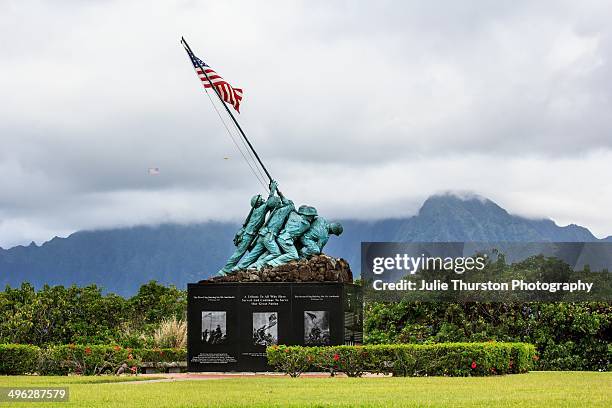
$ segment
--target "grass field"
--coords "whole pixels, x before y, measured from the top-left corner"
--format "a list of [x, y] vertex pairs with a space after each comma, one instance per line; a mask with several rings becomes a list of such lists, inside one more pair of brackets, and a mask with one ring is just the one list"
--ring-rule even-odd
[[468, 406], [495, 407], [516, 406], [527, 407], [560, 406], [576, 407], [595, 406], [607, 407], [612, 405], [612, 373], [576, 372], [534, 372], [528, 374], [492, 377], [456, 378], [435, 377], [423, 378], [304, 378], [293, 379], [285, 377], [253, 378], [248, 377], [212, 380], [196, 380], [169, 382], [137, 383], [125, 383], [130, 377], [118, 379], [111, 377], [0, 377], [0, 387], [68, 386], [70, 390], [70, 401], [59, 403], [22, 403], [17, 406], [32, 407], [105, 407], [109, 406], [166, 407], [191, 407], [200, 406], [223, 407], [297, 407], [352, 406], [375, 407], [398, 406], [404, 407], [419, 406]]

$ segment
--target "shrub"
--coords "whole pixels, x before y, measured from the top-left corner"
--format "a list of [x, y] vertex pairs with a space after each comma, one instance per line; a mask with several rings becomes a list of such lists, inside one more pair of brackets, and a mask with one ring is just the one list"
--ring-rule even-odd
[[271, 366], [294, 377], [309, 369], [319, 369], [333, 373], [340, 372], [352, 377], [359, 377], [365, 372], [392, 374], [398, 376], [424, 376], [428, 375], [447, 376], [483, 376], [526, 372], [531, 368], [536, 357], [534, 345], [522, 343], [506, 343], [489, 342], [485, 343], [447, 343], [422, 345], [414, 344], [313, 347], [289, 346], [272, 346], [267, 349], [268, 362]]
[[180, 320], [173, 316], [171, 319], [166, 319], [161, 322], [159, 327], [155, 331], [153, 335], [153, 339], [155, 346], [165, 348], [182, 348], [186, 347], [187, 341], [187, 324], [185, 320]]
[[125, 362], [130, 367], [139, 365], [139, 361], [138, 356], [134, 354], [132, 350], [123, 348], [104, 345], [72, 345], [66, 345], [49, 347], [42, 352], [41, 360], [39, 364], [39, 373], [43, 375], [63, 375], [70, 374], [97, 375], [107, 373], [114, 373], [117, 368]]
[[154, 349], [139, 349], [134, 351], [139, 358], [140, 362], [153, 363], [153, 367], [162, 368], [164, 363], [186, 361], [187, 357], [186, 349], [182, 348], [156, 348]]
[[12, 344], [25, 343], [36, 345], [40, 347], [73, 343], [78, 344], [120, 344], [131, 347], [141, 347], [148, 346], [141, 335], [150, 335], [162, 320], [175, 316], [179, 318], [185, 315], [186, 307], [186, 291], [180, 290], [173, 286], [165, 286], [152, 281], [140, 287], [137, 294], [128, 299], [111, 293], [103, 294], [102, 289], [94, 285], [83, 287], [45, 286], [38, 291], [26, 281], [18, 288], [6, 287], [0, 294], [0, 343]]
[[0, 344], [0, 375], [17, 375], [36, 372], [40, 353], [40, 348], [36, 346], [20, 344]]
[[366, 344], [384, 344], [397, 343], [420, 344], [475, 341], [522, 342], [535, 344], [540, 358], [533, 366], [537, 370], [610, 370], [612, 354], [607, 349], [612, 328], [612, 303], [604, 302], [549, 303], [543, 302], [511, 303], [480, 303], [472, 302], [460, 303], [438, 302], [401, 301], [397, 302], [370, 302], [365, 305], [364, 316], [364, 331]]
[[113, 374], [124, 362], [130, 367], [140, 367], [143, 362], [160, 363], [182, 361], [186, 360], [186, 349], [138, 349], [124, 348], [117, 345], [112, 346], [106, 345], [63, 345], [51, 347], [42, 350], [38, 369], [40, 374], [47, 375], [55, 375], [78, 374], [86, 375]]
[[267, 347], [267, 355], [268, 363], [272, 366], [277, 367], [280, 371], [284, 372], [292, 377], [298, 377], [303, 372], [308, 370], [308, 368], [312, 366], [312, 358], [309, 358], [308, 353], [309, 348], [296, 346], [275, 346]]
[[333, 347], [315, 347], [307, 348], [306, 356], [313, 356], [312, 362], [315, 367], [324, 371], [329, 371], [332, 375], [336, 372], [342, 372], [351, 377], [359, 377], [370, 368], [368, 364], [370, 361], [367, 348], [360, 346], [335, 346]]

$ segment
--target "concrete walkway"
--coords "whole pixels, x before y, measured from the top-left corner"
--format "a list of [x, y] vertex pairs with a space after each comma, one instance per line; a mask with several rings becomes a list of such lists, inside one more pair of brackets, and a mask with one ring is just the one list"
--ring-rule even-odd
[[[140, 381], [119, 382], [119, 384], [137, 384], [163, 382], [187, 381], [196, 380], [214, 380], [240, 378], [270, 378], [272, 377], [279, 378], [287, 376], [282, 373], [273, 372], [243, 373], [216, 373], [171, 373], [149, 374], [139, 374]], [[309, 378], [329, 378], [331, 374], [321, 372], [319, 373], [303, 373], [300, 377]], [[337, 377], [347, 377], [343, 374], [336, 374]], [[142, 380], [148, 377], [152, 378], [149, 380]]]

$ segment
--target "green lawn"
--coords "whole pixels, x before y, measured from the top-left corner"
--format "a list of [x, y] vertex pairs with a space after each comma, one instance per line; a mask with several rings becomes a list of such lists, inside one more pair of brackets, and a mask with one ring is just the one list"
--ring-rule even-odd
[[529, 374], [492, 377], [454, 378], [437, 377], [421, 378], [302, 378], [293, 379], [286, 377], [252, 378], [247, 377], [216, 380], [204, 380], [132, 384], [113, 381], [114, 377], [0, 377], [0, 386], [70, 386], [70, 401], [62, 403], [24, 403], [19, 406], [30, 407], [38, 406], [83, 407], [131, 406], [146, 407], [187, 407], [202, 406], [225, 407], [288, 407], [357, 406], [374, 407], [397, 406], [468, 406], [497, 407], [512, 406], [531, 407], [554, 406], [610, 406], [612, 401], [612, 373], [578, 372], [534, 372]]

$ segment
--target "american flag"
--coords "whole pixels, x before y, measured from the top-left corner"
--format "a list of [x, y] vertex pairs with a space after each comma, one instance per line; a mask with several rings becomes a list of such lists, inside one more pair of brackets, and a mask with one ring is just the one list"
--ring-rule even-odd
[[[240, 88], [234, 88], [218, 74], [205, 63], [187, 50], [197, 75], [203, 83], [205, 88], [211, 88], [211, 81], [225, 102], [233, 106], [236, 111], [239, 112], [240, 106], [243, 96], [243, 90]], [[210, 83], [206, 78], [206, 76], [199, 67], [198, 63], [203, 67], [210, 80]]]

